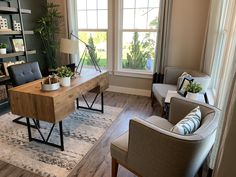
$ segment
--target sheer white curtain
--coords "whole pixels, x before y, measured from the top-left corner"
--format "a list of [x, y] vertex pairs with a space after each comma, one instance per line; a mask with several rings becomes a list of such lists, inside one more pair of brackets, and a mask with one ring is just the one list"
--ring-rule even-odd
[[[78, 36], [78, 25], [77, 8], [77, 0], [67, 0], [67, 6], [68, 20], [68, 24], [69, 38], [76, 40], [74, 37], [69, 35], [72, 33], [77, 36]], [[73, 54], [75, 55], [71, 55], [71, 63], [76, 63], [74, 64], [78, 65], [80, 59], [79, 54]]]
[[[219, 27], [217, 31], [212, 31], [216, 38], [215, 42], [212, 42], [212, 46], [214, 49], [208, 53], [214, 52], [210, 56], [212, 57], [211, 66], [210, 65], [212, 71], [210, 71], [217, 80], [218, 86], [217, 85], [216, 95], [215, 106], [225, 111], [227, 106], [226, 101], [230, 97], [229, 92], [230, 94], [230, 84], [232, 83], [233, 75], [235, 72], [235, 59], [234, 59], [236, 44], [236, 4], [235, 0], [226, 0], [222, 1], [214, 0], [212, 2], [212, 6], [220, 8], [218, 12], [213, 10], [215, 12], [220, 13], [220, 18], [217, 14], [216, 16], [219, 20]], [[223, 127], [223, 123], [225, 120], [223, 115], [221, 120], [220, 120], [216, 138], [216, 141], [211, 155], [211, 159], [209, 165], [213, 169], [215, 165], [216, 156], [219, 146], [220, 138], [222, 133]], [[219, 4], [213, 4], [215, 3], [221, 3]]]
[[213, 176], [216, 177], [231, 177], [236, 176], [236, 172], [235, 165], [236, 161], [235, 157], [235, 153], [236, 145], [235, 140], [236, 128], [235, 130], [236, 122], [236, 93], [236, 53], [235, 51], [234, 64], [233, 62], [234, 67], [231, 73], [233, 77], [231, 90], [230, 91], [228, 103], [226, 107], [225, 108], [224, 116], [225, 116], [224, 126], [222, 134], [222, 139], [220, 145], [214, 172]]
[[223, 0], [211, 0], [211, 3], [209, 13], [208, 27], [207, 32], [207, 36], [205, 49], [202, 64], [202, 71], [207, 74], [210, 75], [212, 74], [212, 68], [216, 51], [217, 49], [217, 42], [219, 38], [220, 33], [219, 35], [221, 17], [222, 5], [221, 7], [222, 1]]

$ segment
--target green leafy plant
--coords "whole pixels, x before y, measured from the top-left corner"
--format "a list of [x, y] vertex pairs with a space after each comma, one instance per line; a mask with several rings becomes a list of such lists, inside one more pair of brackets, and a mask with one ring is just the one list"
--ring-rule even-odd
[[36, 21], [37, 24], [35, 29], [35, 33], [39, 35], [42, 41], [44, 49], [44, 53], [46, 54], [47, 60], [47, 64], [49, 69], [54, 69], [57, 67], [56, 58], [57, 51], [59, 47], [59, 42], [57, 37], [60, 31], [60, 20], [62, 17], [59, 11], [58, 10], [59, 5], [57, 5], [53, 3], [47, 3], [45, 15]]
[[133, 37], [133, 41], [132, 41], [130, 46], [129, 47], [129, 53], [127, 53], [127, 61], [124, 65], [123, 67], [125, 68], [138, 69], [144, 69], [146, 64], [146, 59], [148, 55], [148, 53], [144, 51], [143, 46], [143, 45], [139, 39], [139, 37], [138, 32], [135, 32]]
[[88, 54], [87, 54], [86, 58], [88, 58], [87, 63], [88, 65], [92, 65], [93, 63], [91, 58], [93, 58], [98, 64], [100, 60], [100, 57], [99, 59], [96, 51], [96, 46], [94, 45], [94, 41], [92, 36], [91, 34], [88, 40], [88, 43], [91, 48], [89, 48], [88, 52], [90, 53]]
[[202, 86], [199, 84], [195, 82], [190, 82], [186, 87], [186, 91], [192, 93], [200, 93], [198, 92], [202, 91]]
[[57, 76], [62, 78], [65, 77], [71, 77], [73, 74], [72, 70], [68, 67], [64, 66], [60, 66], [62, 67], [58, 67], [56, 70], [57, 74]]
[[0, 48], [2, 49], [7, 48], [7, 44], [3, 43], [0, 43]]
[[151, 38], [150, 40], [150, 35], [151, 34], [147, 33], [142, 41], [139, 40], [139, 36], [138, 32], [134, 32], [133, 40], [132, 41], [128, 49], [129, 49], [129, 52], [127, 54], [127, 62], [122, 64], [124, 68], [139, 69], [145, 69], [146, 65], [146, 61], [148, 57], [154, 57], [154, 51], [155, 51], [153, 46], [155, 46], [154, 43], [154, 42]]

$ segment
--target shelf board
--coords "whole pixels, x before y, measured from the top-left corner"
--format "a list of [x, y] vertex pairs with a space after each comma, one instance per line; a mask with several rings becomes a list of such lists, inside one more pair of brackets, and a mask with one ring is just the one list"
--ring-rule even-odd
[[[22, 35], [22, 31], [0, 31], [0, 35]], [[34, 31], [25, 31], [25, 34], [27, 35], [30, 34], [28, 35], [33, 34], [34, 34]]]
[[[11, 58], [19, 56], [23, 56], [24, 54], [24, 52], [14, 52], [14, 53], [0, 54], [0, 58]], [[26, 52], [27, 55], [36, 54], [36, 50], [30, 50]]]
[[[15, 14], [19, 13], [19, 9], [14, 7], [10, 7], [0, 6], [0, 14]], [[24, 14], [31, 14], [31, 10], [25, 9], [21, 9], [23, 15]]]

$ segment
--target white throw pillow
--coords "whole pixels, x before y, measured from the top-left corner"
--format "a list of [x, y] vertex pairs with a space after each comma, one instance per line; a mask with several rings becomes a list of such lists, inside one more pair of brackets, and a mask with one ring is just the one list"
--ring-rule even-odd
[[201, 85], [202, 89], [203, 90], [199, 93], [206, 93], [210, 83], [211, 79], [209, 76], [205, 76], [207, 77], [192, 77], [193, 81]]
[[177, 90], [179, 90], [181, 86], [183, 81], [184, 81], [184, 78], [191, 78], [192, 76], [186, 72], [182, 73], [182, 75], [178, 78], [177, 85]]
[[191, 134], [196, 131], [199, 127], [201, 122], [201, 113], [200, 108], [199, 106], [194, 109], [186, 116], [181, 120], [173, 127], [172, 127], [170, 131], [171, 131], [178, 134], [182, 135], [186, 135]]

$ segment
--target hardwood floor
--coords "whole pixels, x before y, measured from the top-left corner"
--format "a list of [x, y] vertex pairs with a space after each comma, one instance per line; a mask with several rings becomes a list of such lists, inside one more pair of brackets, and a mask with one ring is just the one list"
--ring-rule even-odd
[[[145, 118], [153, 114], [160, 115], [160, 107], [156, 106], [154, 110], [151, 106], [151, 100], [149, 97], [145, 97], [132, 95], [109, 92], [104, 92], [104, 101], [105, 105], [113, 106], [118, 107], [122, 107], [123, 110], [119, 117], [115, 121], [112, 125], [107, 131], [97, 145], [95, 146], [91, 150], [75, 168], [68, 177], [111, 177], [111, 166], [110, 145], [111, 141], [123, 133], [128, 130], [129, 120], [134, 117]], [[9, 164], [0, 161], [0, 177], [39, 177], [39, 176]], [[127, 170], [119, 166], [118, 177], [134, 177], [134, 175]], [[96, 102], [100, 103], [99, 98]]]

